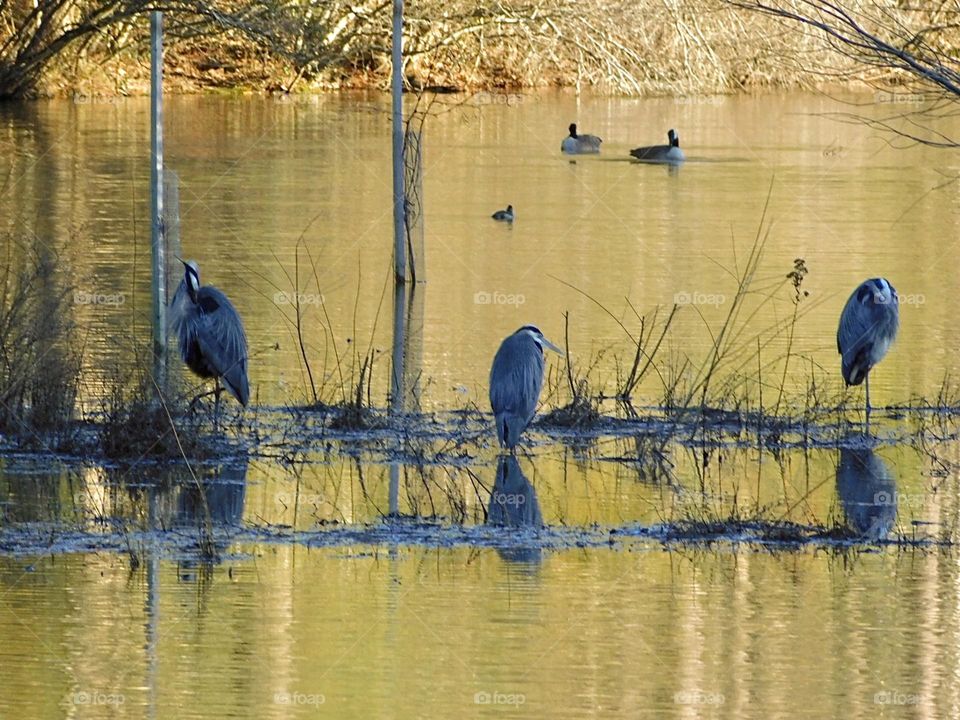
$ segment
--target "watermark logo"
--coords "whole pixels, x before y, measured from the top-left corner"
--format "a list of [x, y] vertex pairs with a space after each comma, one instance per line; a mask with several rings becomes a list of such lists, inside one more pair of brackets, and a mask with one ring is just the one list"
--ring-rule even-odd
[[526, 695], [518, 693], [504, 693], [495, 691], [491, 692], [480, 691], [474, 694], [474, 703], [480, 705], [512, 705], [518, 707], [526, 703]]
[[709, 105], [718, 106], [726, 102], [726, 96], [720, 95], [705, 95], [701, 96], [680, 96], [674, 97], [674, 103], [678, 105]]
[[320, 494], [281, 492], [275, 496], [275, 504], [287, 507], [291, 507], [295, 505], [303, 506], [312, 505], [316, 506], [325, 503], [325, 496]]
[[927, 101], [924, 93], [902, 93], [881, 91], [875, 94], [875, 102], [882, 104], [921, 104]]
[[675, 495], [673, 500], [674, 504], [682, 506], [688, 505], [699, 506], [710, 503], [720, 503], [732, 501], [732, 498], [719, 494], [704, 492], [683, 491], [682, 493]]
[[512, 305], [518, 307], [525, 303], [525, 296], [521, 294], [506, 293], [497, 291], [490, 292], [484, 291], [479, 291], [474, 294], [474, 304], [481, 305]]
[[673, 701], [675, 704], [686, 705], [723, 705], [725, 702], [725, 696], [720, 693], [709, 693], [698, 690], [684, 690], [673, 693]]
[[81, 305], [120, 306], [124, 304], [126, 299], [124, 293], [114, 293], [110, 294], [91, 292], [82, 290], [74, 291], [73, 298], [75, 305]]
[[302, 706], [317, 706], [325, 704], [326, 700], [325, 695], [316, 693], [307, 693], [297, 692], [282, 691], [274, 693], [273, 698], [274, 703], [279, 705]]
[[474, 96], [474, 100], [477, 105], [489, 105], [512, 106], [521, 105], [524, 101], [524, 96], [518, 93], [501, 93], [479, 92]]
[[916, 705], [922, 702], [922, 695], [914, 694], [903, 693], [895, 690], [879, 691], [874, 694], [874, 704], [879, 705], [895, 705], [899, 706], [912, 705]]
[[120, 103], [120, 98], [115, 96], [101, 95], [89, 95], [79, 92], [74, 92], [71, 97], [74, 104], [91, 104], [112, 105]]
[[925, 498], [923, 494], [906, 494], [895, 491], [880, 491], [874, 494], [874, 505], [891, 506], [903, 506], [922, 507], [925, 502]]
[[76, 705], [88, 705], [107, 706], [112, 705], [117, 706], [125, 703], [125, 695], [117, 693], [106, 693], [95, 690], [93, 691], [83, 691], [77, 692], [72, 695], [72, 702]]
[[505, 493], [497, 491], [492, 494], [491, 498], [492, 502], [498, 505], [509, 506], [522, 506], [526, 501], [526, 495], [519, 493]]
[[319, 106], [320, 102], [320, 95], [312, 94], [304, 94], [282, 93], [277, 93], [272, 96], [274, 101], [279, 104], [292, 105]]
[[273, 294], [273, 300], [275, 305], [294, 305], [305, 306], [312, 305], [319, 306], [324, 303], [324, 295], [316, 293], [298, 293], [290, 291], [280, 291]]
[[725, 303], [726, 299], [723, 294], [681, 291], [674, 295], [674, 305], [711, 305], [717, 307]]
[[105, 500], [104, 496], [94, 491], [79, 491], [74, 496], [74, 504], [78, 506], [92, 506], [97, 507], [103, 504]]

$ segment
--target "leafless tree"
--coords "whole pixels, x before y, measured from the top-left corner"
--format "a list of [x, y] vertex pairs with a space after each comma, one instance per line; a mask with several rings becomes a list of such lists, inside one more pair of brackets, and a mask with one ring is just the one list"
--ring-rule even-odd
[[957, 114], [960, 109], [960, 57], [956, 55], [960, 42], [960, 4], [955, 0], [939, 0], [935, 2], [913, 2], [889, 0], [730, 0], [732, 5], [753, 10], [793, 26], [796, 32], [817, 36], [837, 54], [855, 62], [849, 72], [879, 90], [873, 100], [889, 109], [879, 116], [862, 113], [844, 113], [838, 114], [908, 140], [939, 147], [958, 147], [958, 142], [935, 128], [937, 121]]
[[[432, 85], [456, 88], [512, 88], [551, 85], [599, 86], [627, 94], [683, 94], [729, 92], [750, 84], [791, 84], [779, 62], [788, 41], [794, 51], [807, 40], [775, 29], [771, 18], [744, 12], [721, 0], [408, 0], [405, 29], [405, 73], [412, 88]], [[146, 47], [145, 11], [164, 10], [167, 47], [174, 58], [182, 47], [185, 73], [196, 56], [212, 67], [231, 66], [223, 82], [260, 82], [269, 89], [286, 90], [302, 80], [387, 86], [391, 0], [45, 0], [0, 0], [0, 98], [30, 94], [49, 67], [63, 72], [61, 86], [71, 86], [71, 61], [102, 77], [103, 58], [129, 52], [120, 64], [133, 71]], [[264, 59], [257, 78], [245, 78], [243, 57]], [[203, 84], [206, 70], [187, 76]]]

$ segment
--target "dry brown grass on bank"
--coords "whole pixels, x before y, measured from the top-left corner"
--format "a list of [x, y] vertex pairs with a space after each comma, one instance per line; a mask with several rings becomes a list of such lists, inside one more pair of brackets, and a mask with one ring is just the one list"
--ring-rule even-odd
[[[405, 74], [412, 87], [434, 86], [464, 90], [574, 86], [635, 95], [663, 94], [684, 95], [727, 93], [752, 87], [807, 85], [846, 77], [855, 68], [852, 61], [825, 49], [824, 40], [774, 18], [719, 0], [678, 0], [672, 4], [654, 0], [549, 0], [532, 5], [524, 2], [477, 2], [473, 0], [426, 0], [406, 4]], [[312, 4], [226, 0], [215, 7], [198, 2], [188, 14], [181, 5], [170, 5], [166, 18], [166, 82], [173, 90], [242, 89], [271, 92], [317, 88], [388, 88], [390, 70], [390, 3], [366, 0], [349, 5], [329, 4], [319, 10]], [[141, 94], [148, 90], [148, 21], [143, 14], [70, 45], [48, 64], [37, 89], [42, 93], [94, 97], [98, 95]]]

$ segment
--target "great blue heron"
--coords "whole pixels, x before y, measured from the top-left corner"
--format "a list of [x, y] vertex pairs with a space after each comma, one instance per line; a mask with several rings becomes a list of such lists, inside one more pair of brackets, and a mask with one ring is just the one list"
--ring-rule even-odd
[[223, 292], [212, 286], [200, 286], [199, 267], [194, 261], [181, 261], [185, 268], [184, 276], [173, 298], [171, 305], [170, 322], [178, 337], [182, 359], [193, 372], [202, 378], [216, 378], [216, 398], [219, 403], [220, 385], [221, 381], [241, 405], [246, 406], [249, 400], [249, 387], [247, 370], [248, 348], [242, 321], [234, 306]]
[[514, 211], [512, 205], [508, 205], [505, 210], [499, 210], [492, 214], [492, 219], [500, 221], [513, 222], [514, 218]]
[[542, 386], [545, 363], [543, 352], [544, 346], [563, 355], [563, 351], [548, 341], [537, 327], [526, 324], [502, 342], [494, 358], [490, 374], [489, 389], [490, 403], [495, 416], [498, 439], [501, 446], [513, 451], [523, 432], [534, 417]]
[[674, 129], [669, 129], [668, 134], [669, 144], [652, 146], [640, 147], [630, 151], [630, 155], [637, 159], [653, 163], [662, 163], [677, 164], [685, 161], [685, 156], [679, 145], [679, 137]]
[[562, 141], [561, 148], [562, 152], [568, 154], [594, 154], [600, 152], [601, 138], [593, 135], [585, 134], [582, 135], [577, 133], [577, 125], [573, 123], [569, 125], [569, 135]]
[[842, 357], [841, 369], [846, 386], [857, 385], [866, 382], [866, 414], [868, 421], [871, 408], [869, 394], [869, 372], [887, 353], [896, 336], [899, 325], [898, 295], [892, 285], [885, 278], [873, 278], [862, 282], [849, 298], [841, 314], [837, 335], [837, 348]]

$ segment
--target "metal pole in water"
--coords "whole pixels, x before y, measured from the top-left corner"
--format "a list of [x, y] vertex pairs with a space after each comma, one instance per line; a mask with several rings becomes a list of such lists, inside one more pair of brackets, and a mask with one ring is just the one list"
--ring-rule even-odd
[[165, 391], [166, 381], [166, 254], [164, 245], [163, 204], [162, 53], [162, 12], [152, 11], [150, 20], [151, 32], [151, 203], [152, 313], [154, 376], [158, 386]]
[[399, 286], [406, 283], [406, 253], [405, 206], [403, 150], [404, 140], [402, 106], [402, 48], [403, 0], [393, 0], [392, 56], [392, 78], [393, 200], [395, 244], [395, 281]]
[[[166, 298], [171, 298], [175, 292], [179, 279], [177, 268], [181, 267], [177, 258], [182, 255], [180, 235], [179, 192], [179, 177], [176, 171], [164, 168], [163, 179], [163, 205], [162, 222], [165, 257], [163, 265], [165, 275], [163, 286]], [[165, 361], [166, 385], [162, 387], [168, 396], [177, 394], [182, 388], [182, 376], [181, 367], [178, 363], [178, 352], [177, 343], [166, 340], [166, 357]]]
[[395, 287], [394, 306], [393, 342], [392, 353], [390, 408], [392, 412], [403, 412], [406, 408], [407, 396], [405, 362], [406, 308], [406, 294], [405, 285], [397, 283]]

